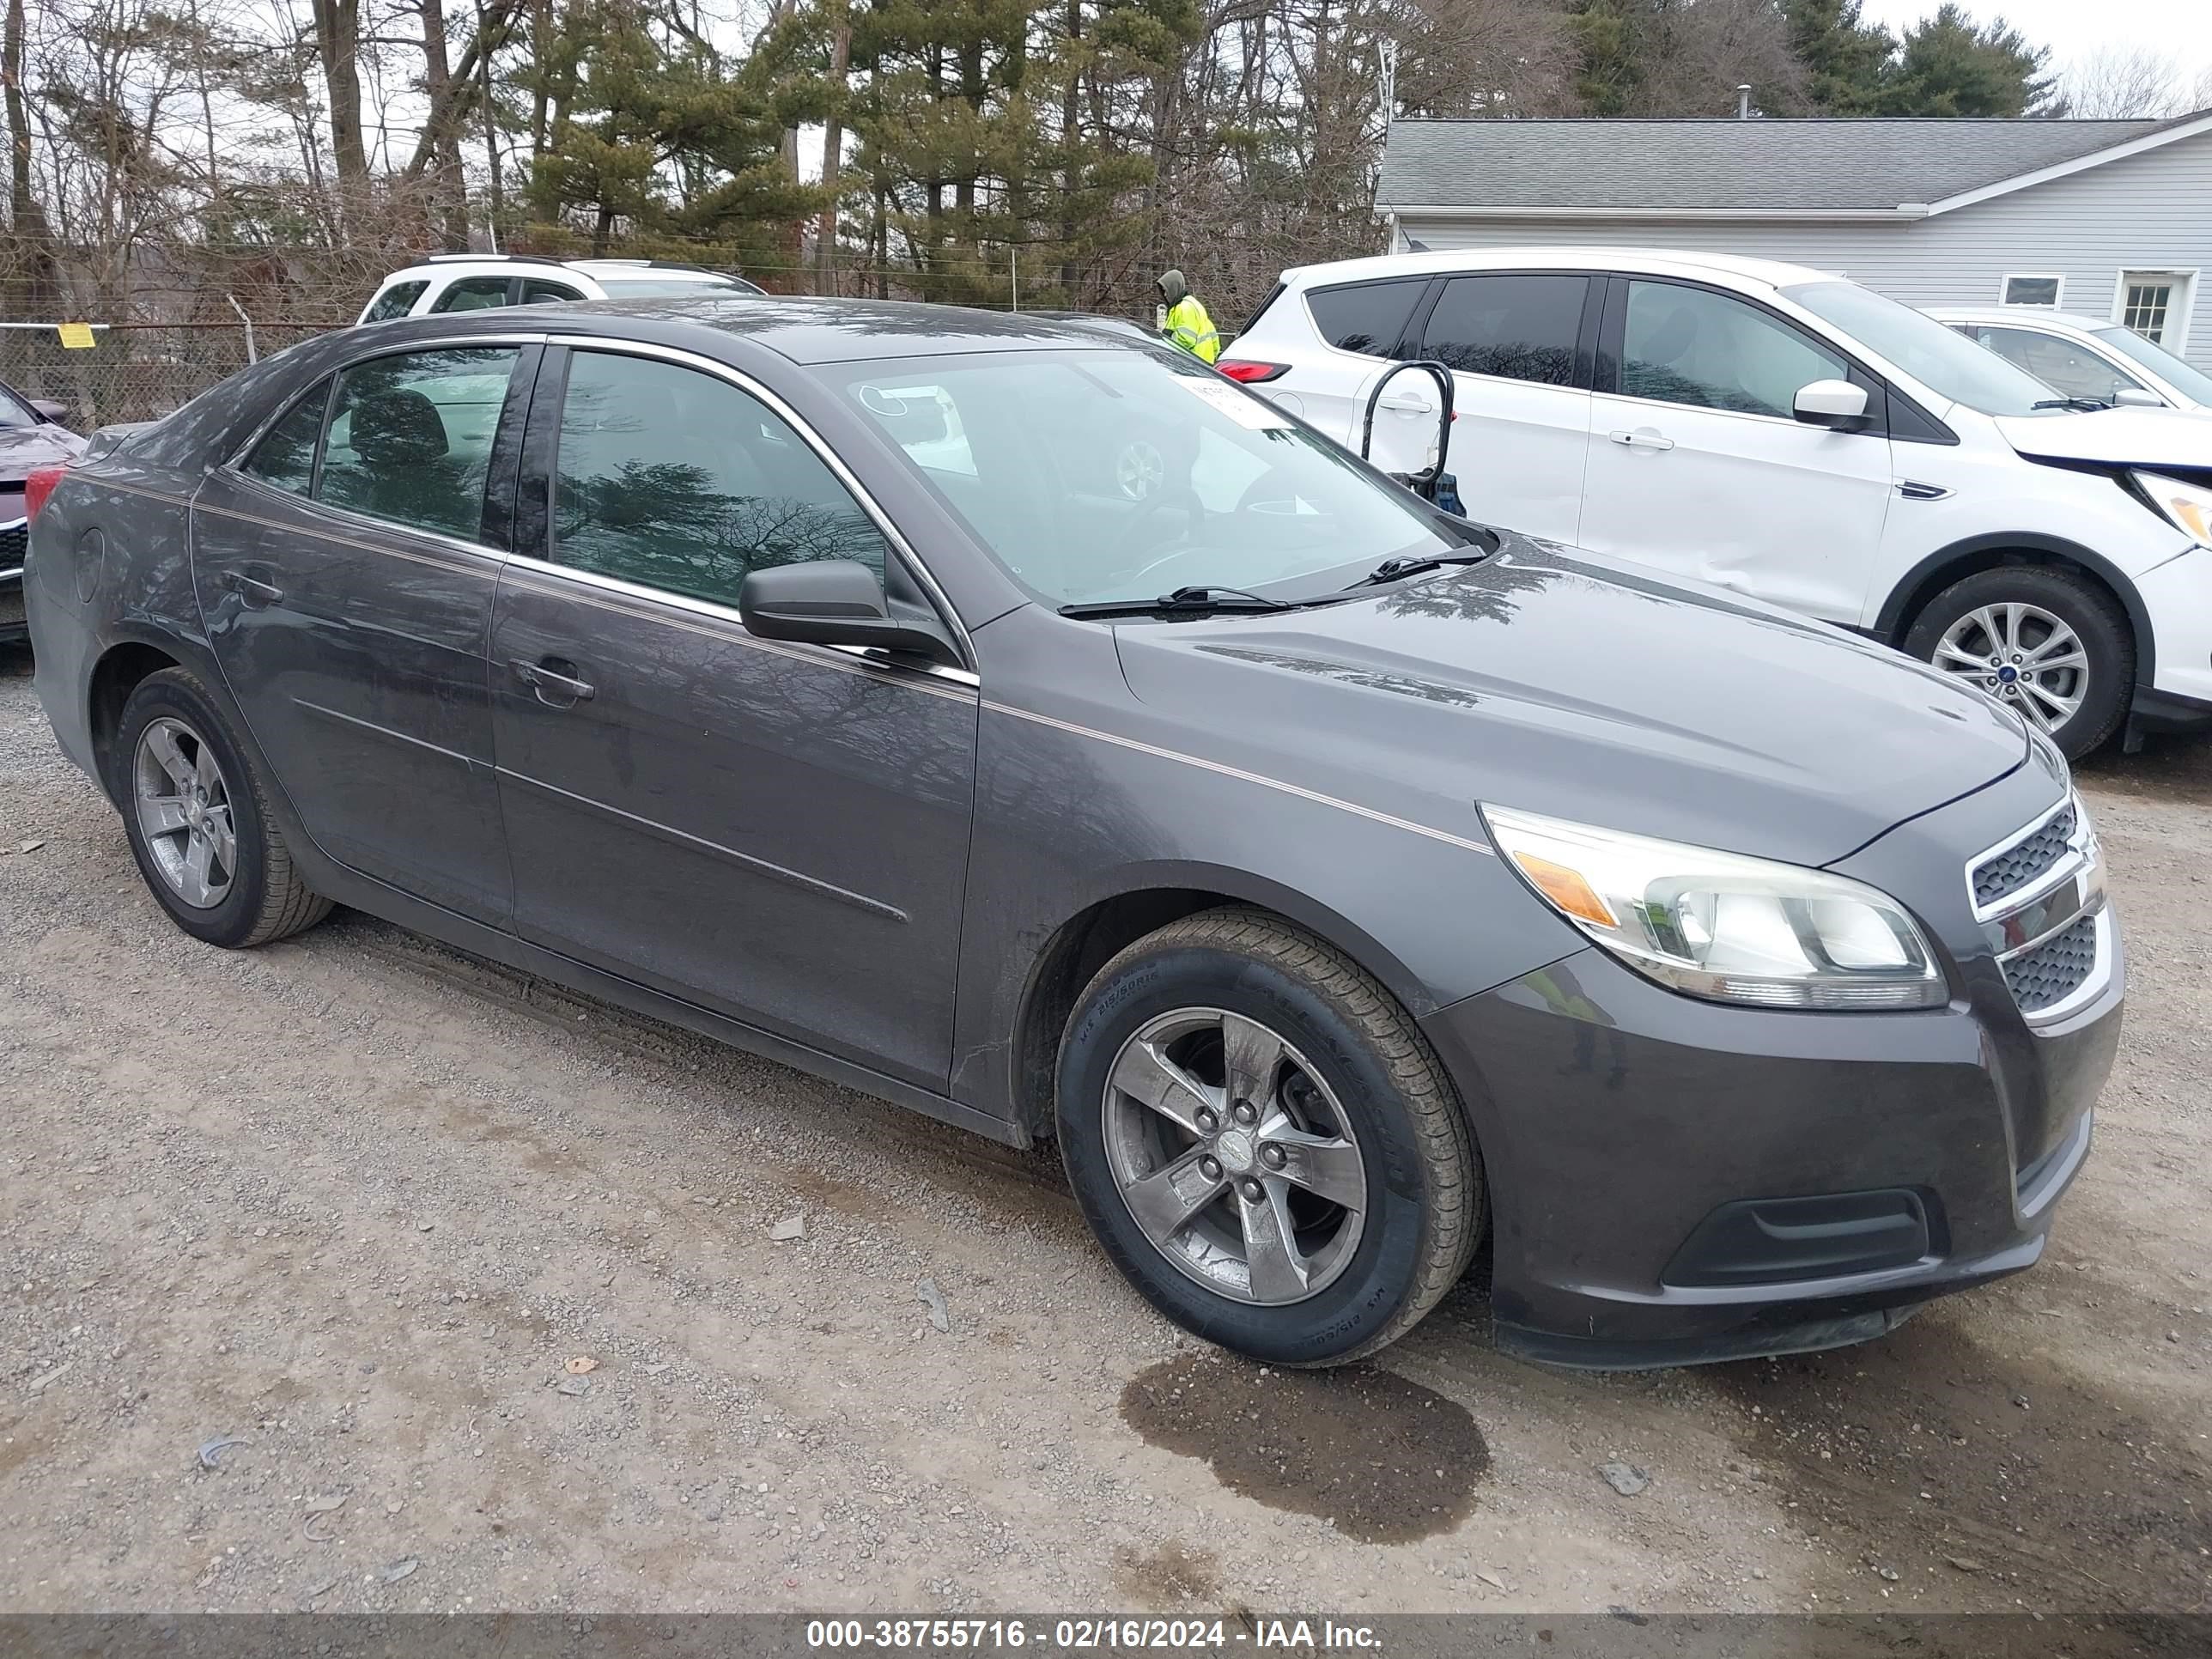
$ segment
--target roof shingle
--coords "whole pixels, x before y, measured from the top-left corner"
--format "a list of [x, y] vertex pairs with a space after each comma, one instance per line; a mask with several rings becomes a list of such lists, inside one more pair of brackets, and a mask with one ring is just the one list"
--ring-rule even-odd
[[1383, 208], [1662, 209], [1753, 211], [1893, 210], [1901, 204], [1930, 203], [2149, 135], [2172, 123], [2159, 120], [1919, 118], [1711, 119], [1401, 119], [1391, 125], [1377, 194]]

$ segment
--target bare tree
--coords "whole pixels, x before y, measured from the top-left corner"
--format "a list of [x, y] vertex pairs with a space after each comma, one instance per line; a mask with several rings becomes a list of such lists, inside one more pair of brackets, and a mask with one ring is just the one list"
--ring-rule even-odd
[[2062, 76], [2059, 88], [2068, 115], [2078, 118], [2161, 118], [2203, 106], [2203, 94], [2212, 92], [2212, 70], [2195, 89], [2185, 88], [2170, 58], [2147, 48], [2129, 49], [2109, 45], [2071, 62]]

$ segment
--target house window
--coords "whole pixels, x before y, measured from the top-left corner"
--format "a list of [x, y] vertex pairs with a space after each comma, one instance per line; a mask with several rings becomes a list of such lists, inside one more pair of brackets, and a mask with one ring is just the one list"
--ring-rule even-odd
[[2063, 280], [2062, 276], [2026, 275], [2010, 275], [2003, 277], [2000, 301], [2006, 306], [2057, 307], [2061, 304]]
[[2178, 271], [2123, 271], [2116, 290], [2114, 321], [2170, 349], [2178, 349], [2185, 338], [2194, 273]]

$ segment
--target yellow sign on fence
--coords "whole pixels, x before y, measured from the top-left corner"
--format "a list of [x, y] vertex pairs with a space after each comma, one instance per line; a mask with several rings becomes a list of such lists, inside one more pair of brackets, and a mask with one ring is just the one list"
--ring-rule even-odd
[[96, 343], [91, 325], [84, 323], [61, 323], [58, 327], [60, 343], [65, 349], [94, 349]]

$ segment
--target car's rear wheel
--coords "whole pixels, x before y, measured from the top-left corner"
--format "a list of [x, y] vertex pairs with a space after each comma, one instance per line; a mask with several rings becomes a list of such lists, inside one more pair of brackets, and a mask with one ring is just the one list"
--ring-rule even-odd
[[1416, 1323], [1464, 1272], [1481, 1232], [1485, 1201], [1477, 1157], [1455, 1092], [1417, 1026], [1377, 981], [1325, 942], [1277, 917], [1223, 908], [1172, 923], [1131, 945], [1102, 968], [1079, 1000], [1063, 1041], [1058, 1077], [1058, 1126], [1064, 1164], [1093, 1230], [1116, 1265], [1164, 1315], [1197, 1334], [1258, 1358], [1296, 1366], [1340, 1363], [1382, 1347]]
[[1966, 578], [1936, 596], [1915, 621], [1905, 644], [1909, 652], [2015, 708], [2073, 760], [2089, 753], [2112, 736], [2126, 713], [2134, 683], [2136, 650], [2127, 618], [2110, 596], [2079, 576], [2049, 566], [2005, 566]]
[[327, 915], [331, 902], [311, 891], [296, 872], [281, 833], [270, 818], [258, 781], [219, 709], [198, 682], [181, 668], [151, 674], [137, 686], [125, 706], [115, 748], [117, 789], [132, 852], [150, 891], [180, 928], [207, 943], [235, 949], [264, 944], [307, 927]]

